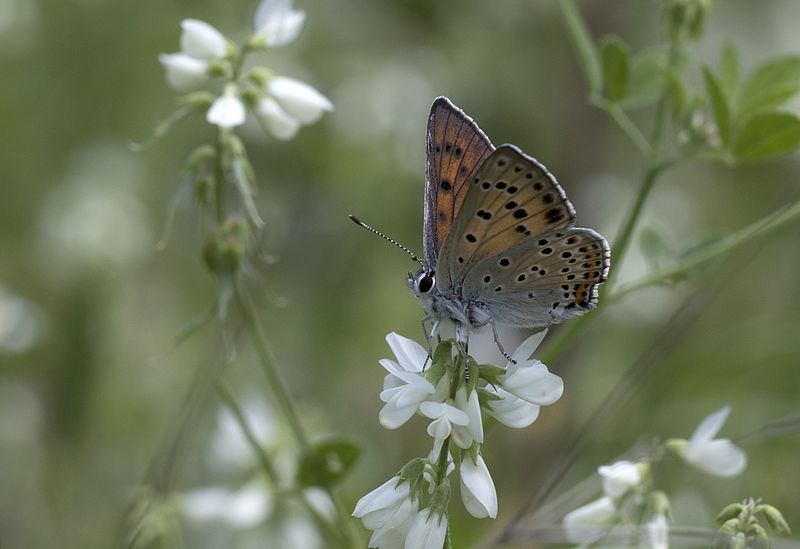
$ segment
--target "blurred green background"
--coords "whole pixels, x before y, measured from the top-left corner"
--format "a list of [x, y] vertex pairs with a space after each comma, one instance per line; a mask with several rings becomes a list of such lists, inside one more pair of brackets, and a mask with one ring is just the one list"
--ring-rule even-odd
[[[180, 125], [143, 153], [132, 153], [127, 144], [144, 139], [175, 106], [156, 56], [178, 49], [179, 21], [188, 17], [206, 20], [235, 40], [248, 35], [256, 1], [0, 0], [0, 117], [2, 121], [0, 239], [0, 547], [103, 547], [114, 539], [133, 491], [176, 436], [186, 394], [197, 372], [212, 369], [226, 352], [237, 356], [226, 369], [238, 393], [269, 404], [270, 392], [244, 338], [223, 340], [215, 322], [177, 348], [174, 336], [215, 298], [216, 282], [203, 266], [199, 250], [207, 224], [189, 195], [180, 201], [168, 249], [154, 250], [188, 153], [214, 134], [202, 116]], [[421, 308], [404, 284], [411, 264], [402, 254], [351, 225], [345, 214], [352, 212], [420, 252], [426, 115], [436, 95], [447, 95], [478, 122], [495, 144], [513, 142], [548, 166], [563, 185], [578, 213], [578, 222], [613, 239], [643, 175], [641, 158], [614, 124], [586, 101], [586, 88], [555, 1], [439, 1], [310, 0], [295, 2], [308, 16], [299, 42], [263, 55], [259, 61], [284, 74], [308, 81], [332, 99], [336, 110], [289, 142], [277, 142], [248, 125], [241, 131], [261, 185], [257, 203], [268, 224], [266, 250], [278, 260], [250, 274], [250, 285], [282, 371], [308, 425], [316, 435], [337, 434], [356, 440], [363, 448], [362, 458], [339, 490], [348, 507], [414, 457], [427, 454], [431, 443], [419, 418], [391, 433], [377, 422], [384, 371], [376, 361], [391, 354], [383, 339], [390, 330], [421, 340]], [[597, 426], [565, 485], [577, 481], [649, 436], [688, 436], [700, 418], [728, 403], [734, 410], [723, 434], [734, 438], [796, 411], [800, 389], [800, 257], [796, 222], [685, 283], [640, 292], [602, 312], [576, 343], [549, 368], [565, 378], [565, 395], [525, 431], [494, 427], [483, 449], [501, 501], [497, 522], [471, 519], [454, 498], [452, 521], [456, 547], [496, 533], [555, 470], [562, 449], [638, 356], [661, 338], [667, 345], [648, 354], [656, 365], [632, 394]], [[663, 176], [646, 207], [641, 226], [656, 231], [675, 253], [753, 222], [798, 195], [797, 156], [754, 167], [731, 168], [699, 162], [685, 164]], [[796, 435], [747, 446], [750, 464], [743, 477], [721, 481], [673, 464], [656, 473], [673, 500], [676, 524], [705, 525], [724, 504], [759, 495], [783, 510], [790, 525], [800, 529]], [[745, 70], [773, 55], [800, 51], [800, 2], [731, 0], [714, 5], [705, 38], [692, 51], [697, 63], [715, 63], [725, 40], [735, 44]], [[171, 485], [176, 491], [241, 483], [247, 474], [223, 472], [209, 463], [209, 444], [220, 402], [210, 391], [191, 412], [187, 436], [180, 437]], [[624, 1], [578, 3], [595, 36], [615, 32], [637, 50], [660, 41], [659, 2]], [[220, 527], [207, 537], [185, 524], [186, 547], [259, 546], [254, 533]], [[636, 240], [617, 282], [642, 276], [648, 270]], [[679, 333], [665, 325], [688, 298], [703, 308]], [[506, 333], [511, 348], [525, 334]]]

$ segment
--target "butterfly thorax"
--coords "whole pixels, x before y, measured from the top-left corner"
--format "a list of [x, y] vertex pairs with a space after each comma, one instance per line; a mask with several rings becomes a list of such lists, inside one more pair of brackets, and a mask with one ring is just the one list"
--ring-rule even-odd
[[479, 301], [467, 298], [459, 293], [443, 291], [437, 286], [435, 272], [430, 270], [422, 270], [414, 274], [409, 274], [409, 285], [412, 291], [422, 304], [428, 318], [435, 320], [450, 320], [458, 324], [475, 327], [485, 326], [491, 319]]

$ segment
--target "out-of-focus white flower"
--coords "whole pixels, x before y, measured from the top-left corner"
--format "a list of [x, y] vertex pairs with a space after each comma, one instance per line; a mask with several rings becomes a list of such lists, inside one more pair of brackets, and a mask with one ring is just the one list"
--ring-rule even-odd
[[198, 89], [209, 80], [208, 66], [208, 62], [204, 60], [195, 58], [185, 53], [173, 53], [171, 54], [159, 54], [159, 60], [165, 70], [168, 84], [176, 91], [182, 93], [192, 91]]
[[439, 549], [443, 547], [447, 529], [447, 516], [435, 513], [429, 508], [417, 512], [405, 542], [405, 549]]
[[428, 357], [427, 351], [414, 341], [393, 332], [387, 335], [386, 340], [395, 355], [397, 362], [387, 359], [383, 359], [378, 362], [390, 373], [384, 378], [384, 388], [380, 395], [381, 400], [386, 403], [379, 413], [379, 420], [382, 426], [388, 429], [395, 429], [406, 423], [416, 412], [419, 408], [420, 404], [433, 395], [435, 391], [433, 384], [419, 374]]
[[[220, 408], [217, 417], [216, 427], [211, 437], [209, 455], [213, 464], [222, 468], [233, 468], [243, 470], [255, 468], [257, 462], [251, 445], [243, 433], [240, 424], [231, 412], [226, 408]], [[272, 410], [267, 407], [262, 400], [249, 396], [241, 400], [241, 407], [247, 423], [261, 446], [273, 450], [278, 437], [279, 425]]]
[[639, 467], [636, 463], [625, 460], [621, 460], [610, 465], [606, 465], [598, 467], [598, 472], [603, 480], [603, 489], [605, 494], [613, 498], [618, 498], [641, 483], [641, 472]]
[[501, 400], [492, 400], [488, 401], [488, 405], [487, 412], [495, 418], [499, 422], [509, 427], [516, 428], [524, 428], [530, 426], [539, 416], [540, 406], [519, 398], [500, 387], [496, 387], [487, 386], [487, 390], [496, 394]]
[[181, 22], [182, 32], [180, 40], [181, 51], [195, 58], [204, 59], [220, 59], [226, 56], [227, 50], [227, 40], [219, 31], [209, 24], [203, 21], [192, 19], [186, 19]]
[[645, 535], [640, 545], [641, 549], [668, 549], [669, 528], [667, 519], [664, 514], [658, 513], [649, 520], [645, 526]]
[[303, 124], [310, 124], [316, 122], [324, 112], [333, 110], [333, 106], [329, 99], [308, 84], [295, 79], [283, 76], [277, 76], [269, 79], [266, 86], [268, 94], [274, 97], [283, 110]]
[[567, 539], [572, 543], [583, 545], [588, 545], [601, 538], [617, 518], [617, 510], [611, 497], [604, 496], [570, 512], [564, 517], [562, 523]]
[[269, 514], [272, 508], [272, 501], [267, 489], [261, 482], [253, 482], [234, 492], [218, 487], [203, 488], [184, 493], [181, 499], [182, 509], [188, 518], [198, 521], [209, 521], [216, 520], [224, 522], [234, 527], [247, 528], [255, 526], [263, 522]]
[[29, 301], [12, 293], [12, 292], [0, 284], [0, 354], [16, 354], [24, 352], [33, 346], [42, 334], [43, 315], [39, 308]]
[[467, 388], [465, 383], [458, 388], [455, 397], [455, 406], [462, 411], [467, 414], [469, 420], [466, 426], [453, 425], [453, 440], [455, 444], [464, 449], [470, 448], [475, 440], [479, 443], [483, 443], [484, 436], [480, 405], [477, 390], [472, 390], [467, 397]]
[[228, 85], [223, 94], [215, 100], [209, 109], [206, 116], [209, 123], [225, 129], [241, 125], [245, 122], [245, 107], [241, 99], [239, 98], [237, 89], [235, 85]]
[[496, 518], [498, 503], [495, 487], [483, 457], [479, 453], [475, 464], [468, 455], [465, 455], [460, 467], [461, 496], [465, 507], [472, 516], [478, 518]]
[[368, 547], [401, 547], [410, 529], [417, 509], [409, 494], [410, 490], [409, 483], [405, 482], [399, 484], [400, 477], [396, 476], [364, 496], [357, 503], [352, 515], [361, 519], [365, 527], [373, 531]]
[[469, 423], [469, 417], [466, 413], [451, 405], [443, 402], [434, 402], [428, 401], [422, 403], [419, 407], [419, 411], [427, 417], [434, 420], [429, 425], [427, 429], [428, 434], [434, 438], [434, 446], [433, 453], [437, 455], [445, 439], [450, 436], [454, 425], [459, 426], [467, 426]]
[[727, 439], [714, 439], [724, 424], [731, 410], [730, 406], [726, 406], [705, 418], [698, 426], [692, 435], [683, 451], [683, 457], [690, 464], [712, 475], [723, 477], [729, 477], [737, 475], [743, 471], [747, 463], [746, 453]]
[[294, 138], [298, 132], [300, 127], [300, 122], [294, 118], [288, 115], [272, 97], [265, 96], [260, 99], [256, 108], [256, 113], [269, 133], [280, 140], [288, 140]]
[[305, 20], [305, 12], [292, 9], [292, 0], [263, 0], [259, 5], [256, 11], [254, 20], [255, 34], [251, 40], [252, 45], [257, 46], [278, 47], [289, 43], [295, 40], [301, 30]]
[[546, 330], [527, 338], [512, 354], [512, 360], [507, 365], [506, 373], [499, 378], [503, 389], [521, 399], [540, 406], [552, 404], [558, 400], [563, 393], [563, 380], [558, 376], [549, 372], [546, 366], [536, 359], [530, 358], [544, 337]]

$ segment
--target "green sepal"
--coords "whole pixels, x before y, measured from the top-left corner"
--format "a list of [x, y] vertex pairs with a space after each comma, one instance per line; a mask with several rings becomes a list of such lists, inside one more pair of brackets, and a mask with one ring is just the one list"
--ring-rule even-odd
[[215, 152], [214, 147], [208, 144], [204, 144], [197, 147], [191, 152], [187, 161], [187, 171], [195, 172], [202, 168], [215, 157]]
[[482, 364], [478, 366], [478, 376], [491, 385], [500, 385], [501, 383], [499, 378], [506, 374], [506, 369], [492, 364]]
[[411, 494], [418, 495], [424, 492], [422, 485], [424, 478], [424, 472], [428, 462], [423, 458], [414, 458], [405, 465], [403, 467], [398, 474], [399, 479], [398, 486], [404, 482], [409, 482]]
[[666, 441], [664, 445], [666, 451], [675, 455], [679, 457], [683, 457], [685, 449], [688, 445], [688, 441], [684, 439], [673, 438]]
[[722, 523], [719, 527], [719, 532], [724, 534], [731, 535], [731, 536], [737, 533], [740, 529], [741, 523], [739, 518], [730, 518]]
[[220, 226], [215, 226], [210, 229], [202, 250], [204, 261], [211, 272], [220, 275], [231, 273], [236, 271], [247, 250], [249, 235], [247, 224], [241, 216], [233, 214]]
[[671, 517], [671, 507], [669, 499], [665, 492], [661, 491], [653, 491], [648, 495], [649, 505], [654, 515], [662, 515], [669, 518]]
[[771, 529], [778, 535], [790, 535], [791, 531], [789, 526], [782, 514], [776, 507], [766, 504], [756, 505], [755, 512], [762, 512]]
[[746, 534], [756, 536], [762, 545], [758, 545], [756, 546], [769, 547], [769, 536], [766, 530], [759, 524], [756, 522], [747, 527]]
[[723, 523], [724, 524], [731, 519], [739, 517], [744, 509], [743, 505], [740, 503], [733, 503], [728, 505], [720, 511], [720, 513], [715, 517], [714, 522], [718, 527], [722, 527]]
[[451, 491], [449, 478], [444, 478], [438, 484], [430, 502], [430, 505], [432, 512], [440, 515], [440, 517], [446, 515], [449, 504]]
[[185, 95], [178, 98], [178, 104], [182, 106], [189, 106], [198, 111], [205, 111], [212, 105], [216, 98], [216, 96], [209, 92], [205, 91], [197, 91]]
[[485, 407], [489, 402], [493, 401], [502, 400], [502, 398], [494, 392], [488, 390], [484, 388], [478, 388], [477, 390], [478, 392], [479, 402], [482, 407]]
[[297, 476], [297, 484], [303, 487], [314, 486], [330, 486], [342, 480], [351, 469], [360, 456], [360, 448], [352, 441], [340, 438], [334, 438], [315, 443], [300, 459]]

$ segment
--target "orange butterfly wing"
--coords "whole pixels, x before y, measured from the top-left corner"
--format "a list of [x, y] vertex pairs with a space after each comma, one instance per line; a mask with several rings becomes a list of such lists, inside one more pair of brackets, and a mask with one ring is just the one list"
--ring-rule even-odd
[[424, 221], [424, 250], [428, 268], [435, 270], [440, 249], [466, 196], [470, 180], [481, 166], [484, 160], [494, 149], [490, 141], [473, 120], [444, 97], [439, 97], [433, 102], [428, 121]]

